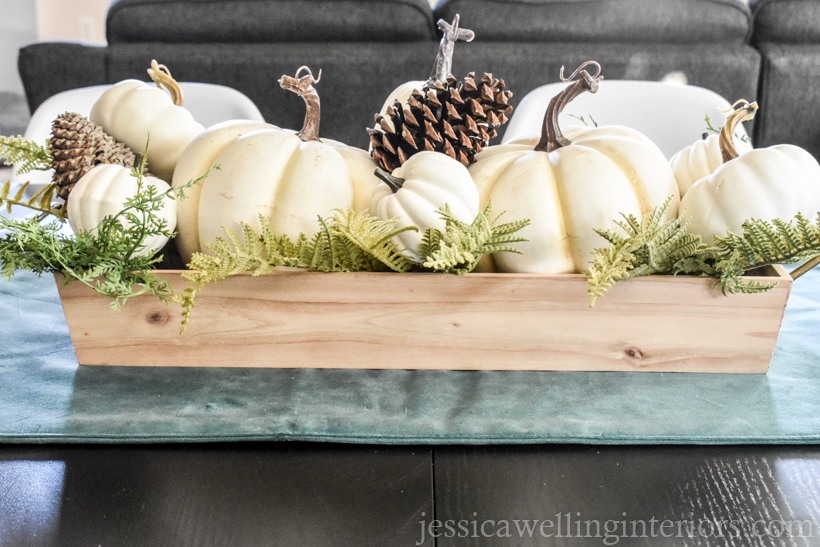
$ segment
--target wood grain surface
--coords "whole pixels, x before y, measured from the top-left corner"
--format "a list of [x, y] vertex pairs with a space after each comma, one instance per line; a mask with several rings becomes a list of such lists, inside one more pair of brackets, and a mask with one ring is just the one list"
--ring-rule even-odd
[[306, 443], [230, 443], [226, 444], [123, 445], [0, 445], [0, 543], [3, 547], [130, 546], [220, 547], [253, 546], [516, 546], [779, 547], [812, 547], [820, 544], [820, 446], [580, 446], [576, 445], [393, 447]]
[[[470, 535], [438, 538], [437, 546], [489, 546], [516, 545], [585, 546], [589, 545], [743, 547], [774, 546], [815, 546], [820, 544], [820, 450], [816, 447], [576, 447], [532, 447], [447, 448], [436, 451], [437, 519], [469, 522]], [[520, 536], [512, 525], [513, 537], [505, 537], [502, 521], [540, 521], [533, 535]], [[546, 520], [553, 523], [541, 532], [540, 523]], [[472, 521], [478, 521], [478, 534], [472, 534]], [[485, 535], [479, 528], [486, 521], [496, 521], [485, 526]]]
[[[724, 296], [709, 278], [658, 276], [638, 278], [617, 284], [590, 309], [584, 275], [472, 274], [463, 276], [430, 274], [276, 272], [263, 277], [236, 276], [205, 288], [198, 297], [187, 332], [180, 334], [181, 308], [174, 304], [166, 305], [149, 296], [131, 299], [120, 312], [111, 312], [108, 300], [75, 283], [59, 289], [79, 363], [91, 365], [289, 367], [639, 371], [763, 373], [768, 368], [792, 283], [783, 268], [772, 269], [758, 281], [778, 281], [775, 290], [761, 294]], [[160, 272], [180, 292], [187, 284], [174, 272]]]

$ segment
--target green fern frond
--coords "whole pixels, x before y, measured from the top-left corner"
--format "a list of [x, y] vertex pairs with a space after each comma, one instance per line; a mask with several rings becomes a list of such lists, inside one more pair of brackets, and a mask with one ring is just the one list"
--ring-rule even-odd
[[65, 212], [62, 207], [55, 206], [52, 202], [55, 200], [59, 187], [53, 183], [45, 186], [28, 199], [25, 198], [25, 194], [31, 183], [27, 181], [16, 188], [12, 190], [11, 181], [7, 180], [0, 187], [0, 206], [5, 210], [7, 214], [11, 214], [13, 206], [17, 206], [24, 207], [38, 213], [48, 215], [52, 215], [62, 222], [65, 222]]
[[[742, 231], [740, 235], [731, 233], [721, 237], [715, 237], [715, 268], [722, 272], [729, 272], [733, 275], [740, 275], [749, 270], [771, 264], [786, 264], [810, 260], [820, 256], [820, 213], [814, 223], [801, 214], [797, 214], [790, 223], [780, 219], [769, 221], [750, 219], [742, 223]], [[728, 286], [735, 286], [733, 280]]]
[[491, 202], [488, 202], [487, 206], [482, 213], [476, 220], [483, 223], [489, 231], [489, 238], [485, 240], [483, 246], [479, 251], [483, 254], [491, 254], [503, 252], [508, 252], [521, 254], [521, 250], [510, 245], [527, 241], [527, 239], [513, 234], [515, 234], [530, 224], [530, 219], [522, 219], [499, 224], [500, 219], [506, 213], [502, 211], [491, 222], [489, 219], [491, 211]]
[[664, 222], [672, 197], [639, 220], [635, 215], [625, 214], [616, 224], [624, 231], [625, 235], [618, 234], [612, 230], [597, 230], [595, 231], [611, 244], [608, 248], [593, 250], [593, 261], [586, 273], [590, 307], [612, 286], [617, 282], [634, 277], [673, 272], [680, 268], [680, 262], [698, 255], [702, 250], [703, 244], [700, 237], [689, 233], [678, 217]]
[[612, 245], [608, 247], [593, 249], [593, 267], [589, 268], [586, 273], [588, 292], [590, 307], [608, 290], [617, 282], [628, 279], [634, 276], [635, 258], [623, 245]]
[[443, 234], [440, 230], [429, 228], [424, 231], [418, 250], [419, 256], [425, 257], [432, 256], [440, 247]]
[[21, 136], [12, 137], [0, 136], [0, 159], [4, 159], [6, 163], [14, 165], [15, 169], [18, 174], [25, 174], [35, 170], [46, 170], [51, 169], [52, 156], [47, 141], [44, 146]]
[[468, 224], [454, 217], [448, 205], [437, 211], [445, 223], [444, 233], [434, 234], [439, 230], [429, 229], [425, 234], [418, 254], [423, 257], [422, 266], [440, 272], [462, 274], [472, 271], [483, 255], [498, 252], [506, 252], [521, 253], [519, 249], [514, 248], [510, 244], [526, 240], [512, 235], [512, 234], [529, 224], [529, 218], [505, 224], [498, 224], [499, 216], [490, 221], [491, 203], [488, 203], [484, 210], [478, 214], [472, 223]]
[[366, 213], [356, 213], [350, 209], [335, 211], [333, 226], [334, 233], [343, 241], [353, 244], [357, 252], [353, 254], [353, 248], [347, 249], [351, 254], [346, 259], [347, 271], [378, 271], [387, 269], [397, 272], [408, 272], [415, 264], [400, 253], [394, 241], [395, 237], [404, 232], [418, 230], [414, 227], [396, 228], [398, 219], [380, 220], [376, 217]]
[[661, 222], [669, 201], [638, 223], [634, 216], [626, 216], [618, 224], [627, 235], [621, 235], [611, 230], [596, 231], [611, 245], [593, 251], [593, 263], [586, 274], [591, 307], [615, 282], [635, 277], [654, 274], [685, 274], [714, 277], [724, 294], [743, 293], [750, 294], [771, 290], [778, 282], [766, 283], [743, 277], [748, 271], [765, 266], [816, 260], [820, 255], [820, 214], [814, 222], [798, 213], [790, 222], [779, 218], [769, 221], [750, 219], [742, 224], [742, 233], [714, 237], [715, 244], [709, 247], [696, 235], [689, 233], [686, 224], [681, 224], [680, 219]]

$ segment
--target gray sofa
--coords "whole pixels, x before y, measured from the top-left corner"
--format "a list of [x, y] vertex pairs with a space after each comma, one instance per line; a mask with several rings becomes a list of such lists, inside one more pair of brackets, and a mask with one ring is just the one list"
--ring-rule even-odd
[[35, 43], [19, 52], [19, 68], [31, 110], [60, 90], [143, 77], [151, 58], [167, 65], [178, 80], [219, 83], [237, 88], [256, 102], [267, 121], [283, 127], [300, 128], [304, 109], [300, 98], [279, 88], [276, 80], [284, 74], [293, 75], [302, 64], [323, 72], [317, 88], [322, 98], [322, 135], [361, 147], [368, 146], [367, 128], [390, 91], [405, 81], [427, 79], [440, 41], [435, 21], [460, 15], [461, 26], [476, 31], [473, 42], [456, 44], [452, 73], [459, 78], [472, 71], [502, 77], [513, 94], [513, 105], [535, 87], [558, 80], [560, 67], [574, 68], [590, 58], [600, 62], [607, 79], [659, 80], [672, 73], [682, 73], [689, 83], [709, 88], [730, 99], [757, 99], [762, 109], [750, 130], [758, 147], [780, 142], [800, 143], [820, 158], [820, 132], [807, 112], [820, 111], [820, 70], [820, 3], [815, 0], [760, 0], [751, 7], [738, 0], [441, 0], [433, 10], [426, 0], [114, 0], [107, 16], [107, 47], [68, 43]]

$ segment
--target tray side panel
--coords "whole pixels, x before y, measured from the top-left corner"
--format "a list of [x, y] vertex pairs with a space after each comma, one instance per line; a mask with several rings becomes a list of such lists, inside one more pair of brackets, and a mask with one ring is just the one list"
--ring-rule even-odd
[[[205, 288], [199, 295], [187, 331], [180, 335], [181, 309], [175, 304], [166, 305], [149, 296], [130, 299], [121, 311], [111, 311], [109, 301], [77, 283], [59, 289], [79, 363], [87, 365], [354, 368], [704, 372], [765, 373], [769, 366], [792, 282], [782, 269], [760, 280], [778, 279], [778, 287], [764, 294], [723, 296], [710, 279], [660, 276], [633, 279], [616, 285], [590, 309], [588, 304], [585, 278], [581, 275], [472, 274], [465, 276], [426, 274], [328, 274], [285, 271], [262, 277], [237, 276]], [[162, 272], [179, 292], [187, 285], [175, 272]]]

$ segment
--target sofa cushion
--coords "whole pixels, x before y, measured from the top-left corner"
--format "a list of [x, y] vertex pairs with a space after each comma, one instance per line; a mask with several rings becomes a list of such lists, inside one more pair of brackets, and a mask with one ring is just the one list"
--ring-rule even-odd
[[746, 3], [740, 0], [464, 0], [445, 0], [436, 7], [436, 16], [450, 21], [455, 14], [460, 14], [460, 26], [476, 31], [476, 40], [489, 41], [591, 42], [658, 43], [746, 42], [751, 34], [751, 13]]
[[432, 11], [428, 0], [115, 0], [108, 11], [106, 32], [109, 44], [136, 42], [189, 43], [310, 42], [353, 41], [409, 41], [435, 39], [436, 33]]
[[755, 43], [775, 42], [782, 43], [803, 44], [820, 43], [820, 3], [816, 0], [759, 0], [754, 8], [754, 28], [753, 39]]

